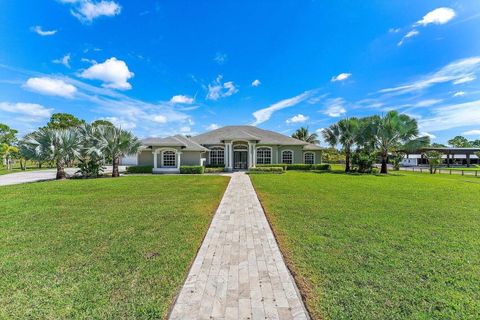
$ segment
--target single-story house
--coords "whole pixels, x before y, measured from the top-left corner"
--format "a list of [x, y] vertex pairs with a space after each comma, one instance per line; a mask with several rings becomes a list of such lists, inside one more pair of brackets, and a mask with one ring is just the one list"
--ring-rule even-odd
[[140, 152], [136, 155], [125, 157], [120, 162], [125, 165], [153, 166], [153, 173], [161, 173], [178, 172], [182, 165], [200, 165], [224, 167], [228, 171], [247, 169], [260, 164], [321, 164], [322, 149], [320, 146], [296, 139], [276, 132], [265, 130], [252, 126], [226, 126], [198, 135], [190, 137], [178, 135], [161, 138], [153, 137], [142, 140], [142, 147]]

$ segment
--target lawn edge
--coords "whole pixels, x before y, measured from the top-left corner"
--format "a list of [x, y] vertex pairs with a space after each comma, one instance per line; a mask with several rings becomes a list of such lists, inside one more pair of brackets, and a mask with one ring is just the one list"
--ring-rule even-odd
[[193, 264], [197, 257], [198, 253], [204, 242], [206, 236], [210, 228], [213, 221], [214, 216], [215, 216], [222, 201], [229, 184], [232, 178], [227, 175], [222, 175], [228, 178], [228, 182], [221, 196], [220, 200], [214, 210], [211, 218], [209, 223], [202, 236], [202, 238], [193, 258], [190, 262], [181, 284], [175, 292], [167, 310], [167, 312], [164, 318], [166, 320], [168, 320], [178, 299], [180, 293], [183, 287], [183, 285], [187, 279]]
[[283, 248], [283, 241], [281, 235], [279, 235], [273, 226], [269, 212], [264, 205], [262, 199], [251, 178], [249, 177], [260, 204], [264, 212], [267, 221], [277, 243], [283, 259], [285, 263], [287, 268], [294, 280], [297, 288], [299, 292], [305, 308], [309, 316], [313, 320], [322, 320], [325, 318], [316, 312], [313, 312], [308, 303], [307, 296], [309, 296], [312, 291], [311, 286], [306, 280], [302, 278], [296, 270], [293, 260], [290, 255], [288, 251]]

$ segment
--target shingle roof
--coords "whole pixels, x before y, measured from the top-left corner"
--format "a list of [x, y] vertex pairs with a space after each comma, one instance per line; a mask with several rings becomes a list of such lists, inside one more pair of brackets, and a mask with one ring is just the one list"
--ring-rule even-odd
[[245, 125], [247, 126], [227, 126], [214, 130], [192, 137], [191, 139], [196, 142], [203, 145], [211, 145], [223, 143], [224, 140], [257, 140], [260, 144], [281, 145], [306, 145], [306, 142], [296, 139], [271, 131], [262, 129], [252, 126]]
[[208, 149], [191, 140], [192, 139], [179, 135], [174, 135], [176, 136], [171, 136], [163, 138], [156, 137], [152, 137], [148, 138], [142, 140], [142, 145], [146, 146], [169, 147], [179, 147], [183, 149], [181, 150], [188, 151], [199, 151], [203, 152], [208, 151]]

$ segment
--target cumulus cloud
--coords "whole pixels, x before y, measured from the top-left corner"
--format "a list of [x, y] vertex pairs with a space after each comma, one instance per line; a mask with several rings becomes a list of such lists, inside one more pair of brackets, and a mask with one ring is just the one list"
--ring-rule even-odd
[[480, 56], [457, 60], [443, 67], [434, 73], [423, 76], [418, 80], [396, 87], [388, 88], [380, 90], [379, 93], [401, 94], [413, 92], [426, 89], [434, 85], [444, 83], [450, 82], [454, 84], [464, 83], [466, 80], [473, 81], [475, 78], [475, 74], [480, 71]]
[[251, 83], [252, 88], [253, 87], [257, 87], [261, 85], [261, 81], [257, 79], [255, 80]]
[[264, 122], [269, 120], [273, 113], [280, 110], [294, 106], [310, 98], [314, 93], [313, 89], [312, 91], [307, 91], [303, 93], [288, 99], [281, 100], [265, 108], [256, 111], [252, 114], [256, 120], [251, 125], [258, 125]]
[[235, 82], [230, 81], [228, 82], [222, 83], [222, 79], [223, 79], [222, 75], [219, 75], [214, 82], [208, 85], [208, 92], [206, 98], [206, 99], [215, 101], [221, 98], [228, 97], [238, 92], [238, 90], [234, 83]]
[[476, 129], [472, 130], [466, 131], [462, 133], [463, 135], [472, 136], [480, 136], [480, 129]]
[[170, 100], [170, 102], [177, 104], [191, 104], [194, 102], [194, 98], [189, 97], [185, 95], [174, 95]]
[[104, 0], [97, 2], [90, 0], [59, 0], [63, 3], [68, 4], [72, 6], [71, 11], [70, 9], [71, 14], [83, 23], [91, 23], [95, 19], [103, 16], [110, 17], [118, 15], [121, 13], [121, 6], [114, 1], [110, 1]]
[[126, 119], [121, 119], [117, 117], [106, 117], [102, 119], [109, 121], [116, 126], [121, 128], [125, 130], [132, 130], [136, 128], [136, 124], [133, 122]]
[[418, 35], [419, 33], [420, 32], [415, 29], [414, 29], [405, 34], [404, 36], [397, 44], [397, 46], [402, 46], [406, 40]]
[[33, 26], [35, 27], [31, 27], [31, 30], [41, 36], [51, 36], [56, 34], [57, 32], [57, 30], [42, 30], [44, 29], [40, 26]]
[[342, 73], [338, 74], [338, 75], [331, 78], [331, 82], [343, 81], [346, 80], [351, 77], [352, 74], [350, 73]]
[[304, 114], [298, 114], [286, 120], [287, 125], [288, 124], [297, 123], [301, 123], [305, 122], [310, 118], [307, 116], [302, 115]]
[[28, 79], [24, 85], [24, 87], [31, 90], [45, 95], [58, 96], [68, 98], [72, 98], [77, 91], [77, 89], [74, 85], [67, 83], [61, 79], [57, 79], [46, 77], [34, 77]]
[[345, 102], [346, 101], [342, 98], [331, 98], [326, 101], [326, 107], [324, 111], [323, 109], [323, 113], [331, 117], [339, 117], [346, 113], [347, 111], [345, 107], [344, 108]]
[[45, 107], [39, 104], [29, 103], [18, 103], [0, 102], [0, 109], [4, 112], [20, 115], [22, 115], [22, 121], [36, 121], [49, 118], [51, 116], [53, 109]]
[[71, 56], [70, 53], [65, 55], [62, 58], [53, 60], [52, 62], [56, 64], [61, 64], [68, 68], [72, 67], [70, 65]]
[[114, 56], [104, 62], [93, 65], [81, 73], [81, 77], [92, 80], [99, 80], [103, 82], [102, 86], [106, 88], [111, 88], [115, 89], [126, 90], [131, 89], [131, 84], [127, 81], [134, 76], [134, 73], [129, 71], [127, 64], [121, 60], [117, 60]]
[[445, 24], [454, 18], [456, 14], [454, 10], [450, 8], [446, 7], [440, 7], [429, 12], [420, 20], [416, 22], [415, 26], [425, 26], [431, 24], [436, 24], [438, 25]]
[[218, 129], [220, 126], [218, 124], [214, 123], [211, 124], [206, 127], [207, 131], [208, 129], [209, 131]]

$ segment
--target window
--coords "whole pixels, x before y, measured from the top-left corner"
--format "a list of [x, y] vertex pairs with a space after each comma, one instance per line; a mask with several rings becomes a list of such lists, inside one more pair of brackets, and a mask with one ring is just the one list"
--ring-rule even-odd
[[269, 148], [258, 148], [257, 151], [257, 164], [271, 164], [271, 149]]
[[224, 149], [221, 147], [212, 147], [210, 153], [210, 165], [224, 165]]
[[176, 153], [173, 151], [164, 151], [163, 154], [163, 167], [176, 167]]
[[282, 163], [287, 164], [293, 164], [293, 152], [289, 150], [287, 150], [282, 152]]
[[306, 152], [304, 155], [304, 163], [307, 164], [314, 164], [314, 153], [310, 152]]

